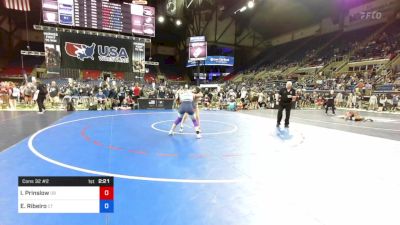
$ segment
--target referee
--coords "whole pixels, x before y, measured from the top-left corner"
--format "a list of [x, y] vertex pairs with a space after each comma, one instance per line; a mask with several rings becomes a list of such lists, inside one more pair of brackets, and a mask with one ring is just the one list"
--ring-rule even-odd
[[289, 128], [290, 110], [291, 112], [292, 104], [292, 100], [296, 100], [296, 93], [294, 89], [292, 87], [292, 82], [288, 81], [286, 84], [286, 88], [284, 88], [280, 89], [279, 94], [279, 108], [277, 118], [277, 123], [276, 127], [279, 128], [282, 118], [282, 113], [285, 108], [286, 113], [285, 120], [285, 128]]

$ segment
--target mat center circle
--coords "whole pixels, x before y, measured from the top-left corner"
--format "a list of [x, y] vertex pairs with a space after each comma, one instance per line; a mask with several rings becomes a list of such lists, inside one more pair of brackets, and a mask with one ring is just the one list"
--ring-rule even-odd
[[[201, 124], [202, 134], [205, 135], [215, 135], [228, 134], [236, 132], [239, 128], [234, 124], [229, 123], [213, 120], [201, 120]], [[159, 121], [152, 124], [151, 123], [151, 128], [157, 131], [167, 133], [169, 132], [174, 120], [165, 120], [163, 121]], [[188, 135], [195, 135], [194, 128], [191, 120], [189, 118], [183, 125], [184, 131], [182, 132], [178, 132], [175, 134]], [[180, 125], [179, 124], [176, 130], [178, 130]]]

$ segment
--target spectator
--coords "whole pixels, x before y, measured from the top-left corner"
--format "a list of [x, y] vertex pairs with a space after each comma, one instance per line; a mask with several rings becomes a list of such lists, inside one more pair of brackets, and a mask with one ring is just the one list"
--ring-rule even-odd
[[52, 80], [51, 85], [49, 89], [49, 96], [50, 102], [52, 105], [53, 106], [59, 103], [59, 90], [58, 86], [57, 86], [55, 81], [53, 81]]
[[20, 97], [20, 91], [15, 85], [15, 84], [11, 82], [9, 85], [9, 100], [10, 110], [16, 110], [16, 107], [17, 101]]
[[397, 95], [393, 95], [392, 102], [392, 111], [396, 111], [397, 109], [399, 100]]
[[139, 85], [140, 84], [136, 83], [133, 89], [133, 99], [135, 102], [136, 104], [138, 100], [138, 97], [139, 99], [142, 91], [142, 90]]
[[33, 85], [32, 83], [27, 83], [24, 88], [23, 90], [24, 90], [23, 92], [24, 96], [25, 104], [29, 106], [32, 105], [33, 96], [36, 90]]
[[258, 101], [257, 101], [258, 103], [257, 108], [265, 107], [266, 103], [265, 105], [265, 97], [263, 92], [261, 91], [259, 91], [257, 97], [258, 95]]
[[371, 110], [375, 110], [378, 106], [378, 100], [376, 96], [377, 95], [372, 95], [369, 100], [369, 105], [368, 109]]
[[336, 100], [335, 98], [336, 104], [335, 102], [336, 106], [341, 107], [342, 107], [343, 101], [343, 95], [340, 91], [336, 96]]
[[387, 103], [387, 96], [385, 95], [381, 95], [379, 99], [379, 103], [381, 108], [380, 109], [379, 111], [386, 111]]
[[353, 108], [356, 108], [357, 106], [357, 94], [353, 94], [351, 100], [351, 104]]

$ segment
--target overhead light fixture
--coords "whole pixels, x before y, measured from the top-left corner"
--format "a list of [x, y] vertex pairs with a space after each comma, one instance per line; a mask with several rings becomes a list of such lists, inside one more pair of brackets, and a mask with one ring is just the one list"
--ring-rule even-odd
[[243, 12], [248, 8], [245, 6], [244, 6], [238, 11]]
[[179, 26], [183, 25], [182, 24], [182, 21], [178, 19], [176, 21], [176, 25]]
[[158, 18], [158, 22], [163, 23], [164, 23], [165, 19], [163, 16], [159, 16]]
[[255, 4], [254, 1], [249, 1], [247, 5], [247, 6], [249, 9], [253, 8]]

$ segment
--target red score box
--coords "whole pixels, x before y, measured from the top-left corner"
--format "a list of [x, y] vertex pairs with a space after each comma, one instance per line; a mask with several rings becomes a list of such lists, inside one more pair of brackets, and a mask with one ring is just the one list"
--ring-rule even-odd
[[101, 186], [100, 189], [100, 200], [114, 200], [114, 188], [111, 186]]

